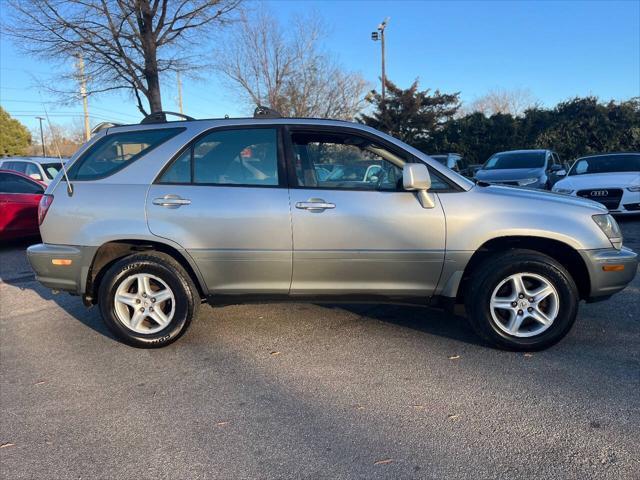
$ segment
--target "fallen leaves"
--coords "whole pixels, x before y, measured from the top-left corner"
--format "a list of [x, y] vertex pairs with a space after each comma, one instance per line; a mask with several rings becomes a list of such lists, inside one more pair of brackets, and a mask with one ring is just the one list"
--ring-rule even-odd
[[220, 421], [222, 422], [217, 422], [216, 425], [219, 426], [224, 426], [229, 424], [231, 422], [227, 421]]
[[412, 408], [416, 409], [421, 410], [425, 408], [423, 404], [414, 404], [416, 405], [412, 405]]
[[394, 460], [390, 458], [385, 459], [379, 460], [374, 462], [374, 465], [385, 465], [390, 464], [394, 462]]
[[533, 357], [533, 353], [524, 353], [523, 356], [526, 357]]
[[0, 444], [0, 449], [15, 446], [15, 444], [14, 443], [6, 442], [8, 443], [4, 443]]
[[460, 355], [453, 355], [448, 357], [449, 360], [456, 360], [461, 358]]
[[282, 353], [279, 351], [271, 351], [270, 354], [272, 356], [280, 355]]
[[35, 385], [41, 385], [46, 383], [46, 381], [42, 380], [44, 381], [39, 381], [34, 384]]
[[452, 421], [456, 421], [460, 416], [457, 414], [449, 414], [447, 417], [448, 419]]

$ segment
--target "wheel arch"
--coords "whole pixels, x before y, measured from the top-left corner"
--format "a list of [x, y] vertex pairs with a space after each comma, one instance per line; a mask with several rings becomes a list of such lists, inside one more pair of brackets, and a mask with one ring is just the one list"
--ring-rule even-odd
[[558, 240], [543, 237], [527, 236], [506, 236], [493, 238], [487, 241], [478, 248], [471, 257], [464, 270], [457, 292], [457, 302], [463, 303], [464, 294], [468, 291], [469, 280], [475, 268], [492, 256], [513, 249], [525, 249], [535, 251], [549, 256], [565, 267], [572, 277], [578, 289], [580, 299], [587, 299], [590, 295], [591, 285], [589, 272], [585, 263], [578, 251], [571, 246]]
[[157, 251], [170, 256], [180, 264], [189, 275], [196, 286], [201, 298], [206, 298], [206, 286], [194, 262], [187, 253], [183, 252], [172, 246], [162, 242], [137, 239], [124, 239], [110, 241], [103, 244], [98, 248], [94, 256], [87, 275], [84, 301], [88, 304], [95, 304], [97, 300], [97, 294], [100, 283], [109, 267], [125, 256], [135, 253]]

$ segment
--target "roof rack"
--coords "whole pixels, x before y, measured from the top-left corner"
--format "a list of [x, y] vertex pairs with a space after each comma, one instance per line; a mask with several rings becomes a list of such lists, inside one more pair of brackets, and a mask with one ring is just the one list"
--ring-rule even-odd
[[98, 124], [91, 130], [90, 134], [95, 134], [103, 130], [114, 127], [121, 126], [122, 124], [110, 122], [102, 122]]
[[175, 116], [183, 119], [186, 121], [191, 121], [195, 120], [194, 118], [184, 114], [175, 112], [165, 111], [161, 111], [159, 112], [154, 112], [146, 116], [140, 123], [142, 124], [163, 123], [167, 123], [167, 115]]
[[258, 105], [254, 111], [253, 118], [282, 118], [281, 114], [275, 110], [265, 106]]

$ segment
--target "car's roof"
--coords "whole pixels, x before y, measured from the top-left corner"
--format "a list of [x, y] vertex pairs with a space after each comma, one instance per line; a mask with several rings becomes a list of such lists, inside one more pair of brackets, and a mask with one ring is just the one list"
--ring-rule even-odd
[[551, 151], [547, 149], [522, 149], [520, 150], [512, 150], [508, 151], [496, 152], [496, 154], [513, 153], [545, 153]]
[[115, 125], [107, 129], [110, 131], [115, 131], [135, 129], [143, 129], [147, 130], [157, 128], [165, 128], [188, 127], [191, 125], [198, 125], [203, 123], [207, 123], [213, 126], [236, 125], [293, 124], [304, 125], [346, 126], [369, 129], [366, 125], [360, 123], [343, 120], [338, 120], [322, 118], [274, 117], [240, 117], [238, 118], [220, 118], [202, 119], [171, 121], [152, 123], [144, 123], [120, 125]]
[[623, 156], [632, 155], [640, 155], [640, 152], [610, 152], [612, 153], [592, 154], [580, 157], [576, 160], [592, 158], [595, 157], [616, 156], [620, 156], [625, 155]]
[[49, 157], [27, 156], [19, 156], [15, 157], [4, 157], [0, 159], [4, 162], [5, 161], [29, 161], [39, 163], [61, 163], [61, 161], [65, 161], [69, 159], [64, 157], [62, 159], [55, 157]]

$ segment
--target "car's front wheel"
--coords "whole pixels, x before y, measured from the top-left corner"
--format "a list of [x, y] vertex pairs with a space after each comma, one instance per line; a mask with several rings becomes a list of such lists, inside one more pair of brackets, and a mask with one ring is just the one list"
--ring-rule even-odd
[[546, 348], [561, 340], [570, 330], [576, 318], [579, 299], [577, 288], [569, 272], [560, 264], [550, 257], [533, 251], [521, 250], [513, 250], [506, 253], [491, 257], [476, 269], [470, 280], [470, 291], [465, 303], [470, 322], [479, 335], [492, 344], [500, 348], [515, 350], [538, 350]]
[[166, 346], [176, 340], [186, 331], [195, 315], [200, 301], [196, 287], [180, 264], [168, 255], [154, 252], [131, 255], [119, 260], [106, 272], [99, 289], [99, 305], [104, 322], [115, 335], [129, 345], [149, 348]]

